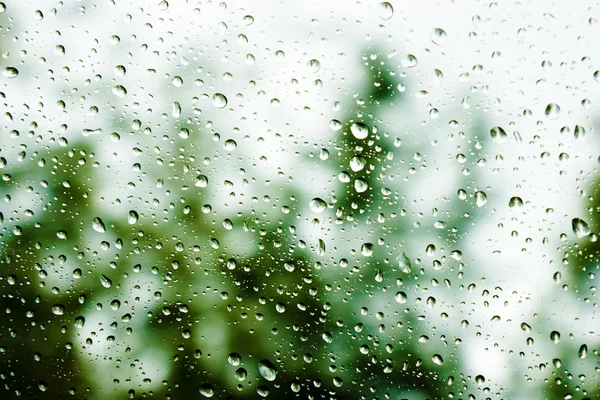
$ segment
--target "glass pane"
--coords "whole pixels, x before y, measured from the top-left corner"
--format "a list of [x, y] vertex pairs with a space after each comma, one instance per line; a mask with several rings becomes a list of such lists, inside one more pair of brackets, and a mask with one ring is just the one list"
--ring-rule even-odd
[[3, 1], [0, 5], [1, 76], [0, 191], [0, 377], [2, 398], [132, 398], [475, 399], [600, 399], [600, 340], [597, 307], [599, 197], [597, 124], [600, 81], [597, 5], [591, 2], [501, 2], [193, 1]]

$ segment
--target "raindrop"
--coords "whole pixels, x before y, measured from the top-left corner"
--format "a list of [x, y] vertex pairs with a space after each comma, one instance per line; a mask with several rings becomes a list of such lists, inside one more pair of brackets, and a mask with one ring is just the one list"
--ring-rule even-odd
[[559, 343], [560, 339], [560, 333], [556, 331], [552, 331], [550, 334], [550, 338], [553, 343]]
[[495, 126], [497, 127], [493, 127], [490, 131], [490, 135], [493, 140], [499, 143], [504, 143], [507, 139], [507, 134], [503, 128], [499, 126]]
[[134, 210], [130, 210], [128, 214], [128, 223], [130, 224], [134, 224], [138, 222], [139, 218], [139, 217], [138, 213]]
[[378, 14], [382, 20], [389, 20], [394, 14], [394, 10], [392, 5], [388, 2], [380, 2], [378, 6]]
[[310, 201], [309, 206], [312, 211], [316, 213], [321, 213], [326, 210], [327, 206], [326, 202], [320, 198], [314, 198]]
[[235, 366], [237, 366], [241, 364], [242, 359], [239, 353], [230, 353], [228, 357], [228, 361], [230, 365]]
[[587, 236], [591, 233], [591, 230], [587, 222], [579, 218], [575, 218], [573, 219], [572, 220], [572, 229], [575, 235], [579, 238], [581, 238]]
[[558, 104], [554, 103], [550, 103], [546, 106], [545, 110], [545, 114], [548, 119], [553, 120], [557, 118], [560, 112], [560, 107]]
[[400, 291], [396, 293], [395, 298], [395, 299], [397, 303], [403, 304], [407, 302], [407, 295], [405, 292], [401, 291]]
[[102, 286], [106, 288], [110, 288], [112, 286], [112, 282], [109, 278], [102, 274], [100, 277], [100, 279]]
[[215, 394], [215, 390], [213, 386], [207, 383], [205, 383], [201, 385], [199, 391], [204, 397], [211, 397]]
[[258, 364], [258, 370], [261, 376], [267, 380], [270, 381], [274, 381], [276, 378], [278, 372], [276, 368], [269, 360], [263, 359]]
[[445, 41], [447, 37], [447, 33], [441, 28], [435, 28], [432, 33], [431, 40], [434, 44], [440, 45]]
[[127, 91], [125, 87], [121, 85], [116, 85], [113, 89], [112, 91], [114, 95], [115, 95], [118, 97], [123, 98], [127, 95]]
[[339, 131], [342, 127], [343, 126], [341, 122], [335, 119], [332, 119], [329, 124], [330, 129], [331, 129], [334, 131]]
[[411, 262], [405, 252], [402, 252], [397, 256], [396, 261], [400, 269], [402, 272], [407, 274], [411, 272]]
[[320, 61], [319, 61], [315, 59], [311, 59], [307, 64], [307, 66], [310, 70], [312, 73], [316, 73], [320, 70], [321, 66]]
[[583, 359], [587, 357], [588, 349], [586, 344], [582, 344], [578, 352], [578, 355], [580, 359]]
[[358, 139], [365, 139], [369, 134], [369, 129], [367, 125], [363, 123], [359, 122], [355, 122], [351, 124], [350, 129], [353, 136]]
[[18, 68], [10, 67], [5, 67], [3, 71], [3, 76], [5, 76], [7, 78], [14, 78], [18, 76], [19, 72], [17, 69]]
[[64, 315], [65, 311], [65, 309], [64, 305], [60, 304], [54, 304], [51, 309], [53, 314], [56, 315]]
[[99, 217], [94, 217], [92, 221], [92, 226], [95, 231], [100, 233], [104, 233], [106, 230], [104, 223]]
[[198, 175], [196, 178], [195, 185], [196, 187], [200, 187], [201, 188], [207, 187], [208, 183], [208, 178], [204, 175]]
[[475, 194], [475, 203], [477, 207], [481, 207], [487, 203], [487, 196], [485, 192], [481, 191], [477, 191]]
[[221, 93], [215, 93], [212, 97], [213, 104], [218, 108], [221, 109], [225, 107], [227, 105], [228, 101], [226, 97], [226, 96]]
[[514, 207], [521, 208], [522, 208], [524, 203], [523, 204], [523, 200], [520, 197], [514, 196], [509, 199], [509, 203], [508, 204], [510, 208], [516, 208]]
[[432, 357], [432, 361], [436, 364], [438, 365], [442, 365], [444, 361], [443, 360], [442, 356], [438, 354], [434, 354]]

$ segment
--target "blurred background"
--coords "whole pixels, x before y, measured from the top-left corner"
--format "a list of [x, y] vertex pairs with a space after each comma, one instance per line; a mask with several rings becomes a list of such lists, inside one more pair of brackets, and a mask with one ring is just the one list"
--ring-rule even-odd
[[0, 11], [1, 76], [0, 189], [0, 368], [1, 398], [62, 399], [212, 398], [393, 399], [600, 399], [600, 328], [597, 299], [600, 143], [596, 136], [600, 80], [597, 4], [590, 2], [399, 2], [149, 1], [1, 0]]

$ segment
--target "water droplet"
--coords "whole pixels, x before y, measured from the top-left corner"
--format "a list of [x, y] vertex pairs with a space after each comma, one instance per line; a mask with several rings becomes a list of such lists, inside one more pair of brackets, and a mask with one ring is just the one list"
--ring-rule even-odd
[[262, 359], [258, 364], [258, 370], [261, 376], [267, 380], [269, 381], [273, 381], [275, 380], [278, 373], [277, 369], [276, 368], [269, 360], [265, 359]]
[[230, 353], [228, 357], [228, 361], [230, 365], [235, 366], [241, 365], [240, 364], [242, 360], [241, 355], [237, 353]]
[[83, 328], [85, 324], [85, 319], [83, 316], [79, 316], [75, 318], [74, 322], [74, 326], [77, 328]]
[[401, 61], [402, 66], [406, 68], [410, 68], [415, 67], [418, 63], [417, 57], [411, 54], [409, 54], [405, 56]]
[[587, 236], [591, 233], [591, 231], [590, 227], [587, 222], [579, 218], [576, 218], [572, 219], [572, 229], [575, 235], [579, 238], [581, 238]]
[[369, 189], [368, 183], [365, 179], [359, 178], [357, 179], [356, 179], [354, 183], [354, 187], [357, 193], [362, 193]]
[[127, 91], [125, 87], [121, 85], [116, 85], [113, 89], [112, 91], [114, 95], [115, 95], [118, 97], [123, 98], [127, 95]]
[[114, 67], [114, 74], [120, 77], [124, 77], [126, 73], [126, 68], [122, 65], [118, 65]]
[[355, 155], [350, 161], [350, 167], [352, 171], [357, 172], [363, 170], [366, 165], [366, 159], [363, 157], [359, 155]]
[[19, 71], [14, 67], [5, 67], [3, 71], [3, 76], [5, 76], [7, 78], [14, 78], [18, 76], [19, 75]]
[[226, 97], [226, 96], [221, 93], [215, 93], [212, 97], [213, 104], [218, 108], [221, 109], [227, 106], [228, 101]]
[[128, 223], [130, 224], [134, 224], [138, 222], [139, 218], [139, 217], [138, 213], [134, 210], [130, 210], [128, 214]]
[[195, 185], [196, 187], [200, 187], [201, 188], [207, 187], [208, 183], [208, 178], [204, 175], [198, 175], [196, 178]]
[[35, 19], [38, 21], [42, 21], [44, 17], [42, 11], [40, 10], [36, 10], [34, 13]]
[[335, 119], [332, 119], [329, 124], [330, 129], [331, 129], [334, 131], [339, 131], [342, 127], [343, 126], [341, 122]]
[[213, 386], [207, 383], [205, 383], [200, 386], [199, 391], [204, 397], [211, 397], [215, 394], [215, 390]]
[[403, 304], [407, 302], [407, 295], [405, 292], [401, 291], [400, 291], [396, 293], [395, 298], [395, 299], [397, 303]]
[[92, 226], [95, 231], [100, 233], [104, 233], [106, 230], [105, 226], [102, 220], [98, 217], [94, 217], [92, 221]]
[[480, 385], [485, 383], [485, 377], [482, 375], [477, 375], [475, 378], [475, 382]]
[[485, 192], [481, 191], [477, 191], [475, 194], [475, 203], [477, 207], [481, 207], [487, 203], [487, 196]]
[[550, 338], [553, 343], [559, 343], [560, 339], [560, 333], [556, 331], [552, 331], [550, 334]]
[[438, 354], [434, 354], [432, 357], [432, 361], [436, 364], [438, 365], [442, 365], [444, 361], [443, 360], [442, 356]]
[[312, 211], [316, 213], [321, 213], [326, 210], [327, 206], [326, 202], [320, 198], [314, 198], [309, 202], [309, 206]]
[[51, 309], [53, 314], [56, 315], [64, 315], [65, 311], [65, 309], [64, 305], [60, 304], [54, 304]]
[[560, 111], [560, 107], [558, 104], [554, 103], [550, 103], [546, 106], [545, 110], [545, 114], [548, 119], [553, 120], [557, 118], [558, 118]]
[[310, 70], [312, 73], [316, 73], [320, 70], [321, 66], [321, 62], [316, 59], [311, 59], [307, 64], [307, 66]]
[[440, 45], [445, 41], [447, 37], [447, 33], [441, 28], [435, 28], [432, 33], [431, 40], [434, 44]]
[[508, 204], [510, 208], [516, 208], [514, 207], [521, 208], [522, 208], [524, 203], [523, 204], [523, 200], [520, 197], [514, 196], [509, 199], [509, 203]]
[[575, 125], [574, 132], [574, 138], [577, 139], [581, 139], [585, 136], [586, 132], [585, 128], [583, 126], [579, 125]]
[[106, 288], [110, 288], [112, 286], [112, 282], [109, 278], [102, 274], [100, 277], [100, 279], [102, 286]]
[[183, 79], [179, 76], [175, 76], [172, 80], [172, 84], [176, 87], [181, 87], [183, 84]]
[[246, 26], [248, 26], [254, 23], [254, 17], [250, 15], [245, 15], [243, 18], [243, 20]]
[[588, 349], [586, 344], [582, 344], [578, 352], [578, 354], [579, 358], [583, 359], [587, 357]]
[[377, 11], [380, 18], [384, 20], [388, 20], [392, 18], [394, 14], [394, 10], [392, 5], [388, 2], [380, 2], [378, 6], [378, 10]]
[[361, 247], [361, 254], [366, 257], [370, 257], [373, 255], [374, 251], [374, 245], [371, 243], [364, 243]]
[[410, 260], [406, 254], [405, 252], [402, 252], [397, 256], [396, 261], [400, 269], [402, 272], [407, 274], [411, 272], [412, 265]]
[[247, 375], [247, 371], [243, 368], [239, 368], [235, 371], [234, 376], [238, 381], [243, 381], [246, 379]]
[[499, 126], [495, 126], [497, 127], [493, 127], [490, 131], [490, 137], [495, 141], [499, 143], [504, 143], [507, 139], [508, 135], [507, 134], [503, 128]]

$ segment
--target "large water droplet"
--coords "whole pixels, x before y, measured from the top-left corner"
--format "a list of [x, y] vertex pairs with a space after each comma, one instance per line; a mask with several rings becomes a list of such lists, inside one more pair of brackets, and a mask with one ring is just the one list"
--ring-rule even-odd
[[130, 210], [128, 214], [128, 223], [130, 224], [134, 224], [138, 222], [139, 218], [139, 217], [138, 213], [134, 210]]
[[5, 76], [7, 78], [14, 78], [18, 76], [19, 74], [19, 70], [18, 72], [17, 68], [11, 67], [5, 67], [3, 71], [3, 76]]
[[326, 210], [327, 206], [326, 202], [320, 198], [314, 198], [310, 201], [309, 206], [312, 211], [316, 213], [321, 213]]
[[402, 304], [406, 303], [407, 299], [407, 295], [405, 292], [401, 291], [400, 291], [396, 293], [395, 298], [396, 302]]
[[572, 228], [575, 235], [580, 238], [587, 236], [591, 233], [591, 230], [587, 222], [579, 218], [576, 218], [572, 219]]
[[261, 376], [267, 380], [270, 381], [274, 381], [276, 378], [278, 372], [276, 368], [269, 360], [263, 359], [258, 364], [258, 370]]
[[102, 274], [100, 277], [100, 279], [102, 286], [106, 288], [110, 288], [112, 285], [112, 280], [106, 276]]
[[495, 141], [499, 143], [503, 143], [505, 142], [507, 138], [507, 134], [503, 128], [499, 126], [495, 126], [497, 127], [493, 127], [490, 131], [490, 137]]
[[397, 256], [396, 261], [400, 269], [403, 273], [407, 273], [407, 274], [411, 272], [411, 262], [405, 252], [402, 252]]
[[100, 233], [104, 233], [106, 230], [105, 226], [102, 220], [98, 217], [94, 217], [92, 221], [92, 226], [95, 231]]
[[477, 191], [475, 194], [475, 203], [477, 207], [481, 207], [487, 203], [487, 196], [485, 192], [481, 191]]
[[226, 96], [221, 93], [215, 93], [212, 97], [213, 104], [218, 108], [221, 109], [225, 107], [227, 105], [228, 101], [226, 97]]
[[431, 40], [434, 44], [440, 45], [445, 41], [447, 37], [447, 33], [441, 28], [435, 28], [432, 33]]
[[553, 120], [557, 118], [558, 118], [560, 111], [560, 107], [558, 104], [554, 103], [550, 103], [546, 106], [545, 110], [545, 114], [548, 119]]
[[377, 12], [381, 19], [386, 20], [387, 20], [391, 19], [394, 14], [394, 10], [392, 5], [388, 2], [382, 2], [380, 3], [379, 3]]
[[365, 139], [369, 134], [369, 129], [367, 125], [361, 122], [355, 122], [351, 124], [350, 129], [353, 136], [358, 139]]
[[215, 390], [213, 386], [207, 383], [205, 383], [200, 386], [199, 391], [203, 396], [208, 398], [213, 396], [215, 394]]

